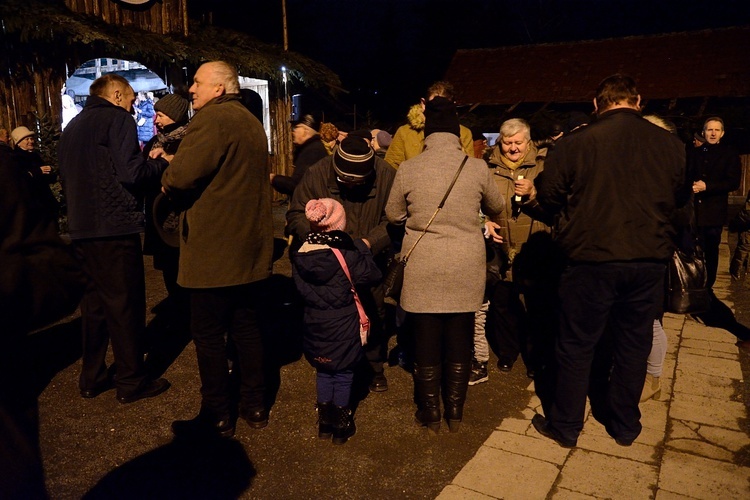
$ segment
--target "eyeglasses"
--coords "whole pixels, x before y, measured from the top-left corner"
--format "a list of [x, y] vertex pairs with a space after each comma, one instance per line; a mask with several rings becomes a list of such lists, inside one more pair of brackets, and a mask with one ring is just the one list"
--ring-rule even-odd
[[344, 185], [348, 187], [352, 187], [364, 185], [368, 182], [368, 177], [360, 178], [354, 178], [354, 179], [346, 177], [342, 177], [337, 175], [336, 178], [339, 183]]

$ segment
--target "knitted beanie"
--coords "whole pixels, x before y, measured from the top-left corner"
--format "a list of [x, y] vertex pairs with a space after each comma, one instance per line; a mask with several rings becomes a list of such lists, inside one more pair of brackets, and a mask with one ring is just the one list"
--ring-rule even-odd
[[305, 209], [305, 214], [310, 224], [312, 231], [325, 232], [339, 230], [344, 230], [346, 226], [346, 217], [344, 208], [339, 202], [331, 198], [322, 198], [320, 199], [313, 199], [307, 202]]
[[424, 111], [425, 119], [425, 123], [424, 136], [426, 137], [432, 133], [439, 132], [446, 132], [459, 136], [460, 132], [459, 121], [455, 104], [451, 101], [441, 96], [437, 96], [426, 102]]
[[186, 99], [176, 94], [168, 94], [158, 100], [154, 105], [154, 111], [161, 112], [171, 118], [175, 123], [180, 124], [188, 121], [188, 111], [189, 103]]
[[376, 135], [377, 141], [381, 148], [386, 149], [389, 147], [392, 141], [392, 137], [391, 134], [384, 130], [380, 130]]
[[363, 138], [352, 136], [347, 136], [340, 144], [333, 156], [333, 167], [338, 177], [345, 182], [356, 184], [365, 182], [374, 169], [375, 162], [373, 150]]

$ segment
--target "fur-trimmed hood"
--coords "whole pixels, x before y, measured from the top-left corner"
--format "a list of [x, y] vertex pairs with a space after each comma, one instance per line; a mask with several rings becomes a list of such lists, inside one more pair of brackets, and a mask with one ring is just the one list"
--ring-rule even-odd
[[407, 115], [407, 120], [410, 127], [415, 130], [420, 131], [424, 129], [425, 123], [425, 118], [423, 110], [421, 104], [416, 104], [411, 107]]

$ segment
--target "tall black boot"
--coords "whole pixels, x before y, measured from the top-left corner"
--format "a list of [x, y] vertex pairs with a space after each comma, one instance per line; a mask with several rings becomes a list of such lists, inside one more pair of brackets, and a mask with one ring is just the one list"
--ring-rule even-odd
[[332, 443], [338, 445], [346, 443], [349, 438], [355, 434], [356, 428], [353, 417], [353, 412], [349, 406], [335, 406], [334, 404], [332, 412], [335, 417], [333, 431]]
[[441, 379], [441, 365], [429, 366], [422, 366], [415, 363], [414, 366], [413, 376], [415, 389], [415, 397], [418, 409], [415, 415], [416, 422], [425, 427], [436, 434], [439, 430], [441, 421], [439, 400]]
[[318, 437], [321, 439], [331, 439], [334, 431], [334, 424], [336, 420], [334, 406], [332, 402], [317, 402], [318, 422]]
[[449, 427], [450, 432], [458, 432], [462, 418], [464, 405], [466, 397], [471, 370], [471, 363], [445, 363], [445, 385], [443, 397], [445, 410], [444, 415]]

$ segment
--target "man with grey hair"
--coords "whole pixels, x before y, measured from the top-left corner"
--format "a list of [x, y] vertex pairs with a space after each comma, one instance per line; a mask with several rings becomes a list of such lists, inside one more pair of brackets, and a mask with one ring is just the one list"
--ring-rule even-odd
[[[242, 104], [237, 71], [225, 62], [213, 61], [199, 66], [190, 89], [195, 114], [176, 154], [162, 178], [163, 191], [183, 209], [180, 216], [180, 249], [178, 283], [190, 293], [191, 330], [196, 350], [201, 381], [201, 408], [197, 418], [172, 422], [174, 434], [206, 434], [230, 437], [234, 435], [236, 418], [242, 416], [252, 428], [262, 428], [268, 423], [268, 410], [265, 405], [263, 366], [264, 360], [259, 317], [267, 290], [265, 284], [272, 271], [273, 229], [266, 135], [260, 121]], [[236, 347], [240, 377], [239, 408], [235, 408], [236, 396], [231, 389], [227, 350], [228, 340]]]

